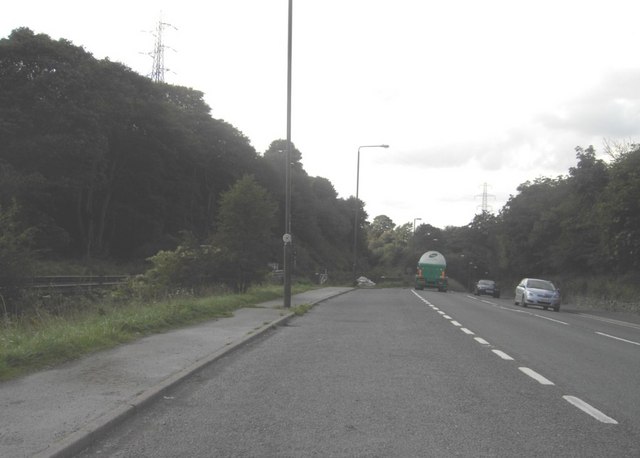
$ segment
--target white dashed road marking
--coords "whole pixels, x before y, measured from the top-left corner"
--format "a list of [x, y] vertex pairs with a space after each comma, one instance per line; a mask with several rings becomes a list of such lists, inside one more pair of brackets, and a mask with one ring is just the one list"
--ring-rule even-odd
[[513, 361], [514, 359], [510, 356], [502, 351], [501, 350], [493, 349], [492, 352], [493, 352], [501, 358], [505, 360], [509, 360]]
[[540, 383], [540, 384], [545, 385], [553, 385], [555, 384], [543, 376], [534, 371], [533, 370], [526, 367], [519, 367], [519, 371], [520, 370], [527, 375]]
[[[616, 420], [606, 415], [592, 406], [578, 398], [573, 396], [565, 395], [563, 399], [603, 423], [610, 424], [619, 424]], [[475, 336], [474, 332], [466, 328], [429, 302], [414, 292], [415, 295], [446, 319], [450, 321], [452, 325], [459, 327], [466, 334]], [[518, 369], [525, 374], [543, 385], [555, 385], [553, 382], [531, 369], [526, 367], [519, 367]], [[502, 309], [524, 313], [548, 320], [557, 323], [565, 325], [570, 324], [559, 320], [529, 312], [498, 306]], [[640, 342], [632, 341], [600, 332], [595, 333], [599, 335], [632, 344], [640, 346]], [[491, 351], [502, 359], [509, 361], [514, 361], [514, 358], [500, 350], [492, 349]], [[490, 346], [489, 342], [482, 338], [477, 336], [473, 338], [480, 344]], [[608, 320], [597, 317], [581, 314], [583, 316], [604, 321]], [[485, 301], [481, 301], [494, 305], [498, 305]], [[632, 324], [627, 324], [631, 327], [636, 327]], [[617, 322], [614, 324], [621, 324], [624, 322]], [[472, 298], [474, 296], [466, 296]]]
[[587, 403], [576, 397], [566, 395], [562, 397], [570, 403], [598, 420], [603, 423], [612, 424], [619, 424], [616, 420], [606, 415], [597, 409], [596, 409]]

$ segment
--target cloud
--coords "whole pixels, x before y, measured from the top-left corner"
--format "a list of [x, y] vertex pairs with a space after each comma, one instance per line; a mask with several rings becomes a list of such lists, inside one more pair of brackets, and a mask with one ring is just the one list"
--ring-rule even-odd
[[569, 131], [586, 138], [626, 138], [640, 135], [640, 69], [623, 69], [607, 73], [592, 90], [569, 101], [552, 112], [540, 115], [537, 120], [543, 127], [556, 131]]
[[[607, 73], [595, 84], [583, 92], [546, 109], [525, 119], [514, 120], [512, 125], [477, 139], [471, 138], [448, 142], [429, 144], [388, 155], [379, 156], [378, 162], [389, 165], [408, 165], [422, 171], [467, 169], [482, 174], [500, 171], [509, 171], [516, 174], [526, 170], [532, 180], [539, 176], [554, 177], [568, 173], [568, 169], [575, 164], [575, 147], [594, 145], [599, 151], [604, 140], [625, 141], [640, 137], [640, 69], [621, 69]], [[464, 138], [464, 132], [460, 132], [460, 138]]]
[[[534, 167], [555, 168], [566, 164], [563, 151], [567, 151], [564, 144], [559, 148], [555, 146], [552, 139], [540, 131], [538, 127], [532, 124], [527, 124], [507, 130], [499, 137], [485, 140], [457, 142], [426, 147], [405, 152], [396, 157], [386, 156], [380, 160], [386, 163], [409, 163], [418, 168], [427, 169], [449, 169], [472, 168], [482, 172], [500, 171]], [[568, 150], [573, 157], [573, 150], [574, 144]], [[559, 155], [563, 159], [556, 161]]]

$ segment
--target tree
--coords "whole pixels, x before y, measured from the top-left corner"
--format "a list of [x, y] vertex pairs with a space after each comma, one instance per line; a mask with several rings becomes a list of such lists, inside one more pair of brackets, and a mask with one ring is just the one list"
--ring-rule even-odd
[[500, 270], [518, 277], [531, 275], [550, 274], [554, 269], [553, 262], [556, 256], [554, 247], [561, 233], [561, 229], [558, 223], [559, 207], [566, 199], [569, 190], [565, 179], [538, 178], [533, 183], [527, 182], [522, 184], [518, 187], [519, 195], [510, 197], [499, 216], [501, 221], [500, 228]]
[[602, 229], [599, 224], [597, 211], [599, 202], [609, 180], [609, 174], [607, 166], [603, 161], [596, 158], [595, 149], [591, 146], [586, 149], [576, 147], [577, 166], [569, 168], [569, 175], [566, 179], [567, 193], [564, 199], [558, 206], [557, 223], [561, 233], [552, 248], [555, 254], [552, 259], [552, 263], [558, 272], [568, 272], [586, 274], [598, 268], [601, 263], [601, 251], [599, 247]]
[[379, 237], [386, 232], [395, 229], [395, 223], [388, 216], [384, 215], [377, 215], [369, 227], [369, 232], [370, 237]]
[[605, 265], [610, 270], [618, 274], [633, 271], [640, 271], [640, 147], [636, 146], [634, 150], [619, 155], [611, 166], [609, 183], [604, 191], [599, 207], [600, 223], [602, 230], [602, 242], [603, 252], [607, 261]]
[[253, 176], [246, 175], [240, 179], [226, 192], [221, 195], [220, 202], [220, 210], [218, 218], [218, 229], [214, 237], [215, 243], [220, 251], [224, 273], [223, 277], [233, 288], [237, 292], [245, 292], [251, 284], [260, 281], [265, 275], [270, 258], [270, 246], [274, 243], [273, 230], [275, 224], [276, 206], [268, 192], [258, 184]]
[[379, 215], [374, 218], [372, 223], [367, 226], [366, 233], [370, 255], [371, 264], [376, 275], [382, 275], [394, 277], [402, 277], [407, 258], [411, 257], [412, 246], [410, 242], [412, 241], [412, 224], [408, 223], [398, 226], [386, 215]]
[[50, 225], [48, 233], [59, 234], [59, 248], [66, 239], [68, 250], [57, 254], [90, 257], [145, 258], [162, 249], [175, 249], [181, 231], [185, 230], [205, 238], [214, 227], [218, 195], [243, 175], [259, 169], [257, 154], [246, 137], [228, 123], [213, 119], [200, 91], [153, 82], [121, 64], [93, 58], [91, 54], [65, 40], [54, 41], [44, 34], [35, 34], [28, 29], [17, 29], [6, 39], [0, 40], [0, 120], [1, 168], [20, 177], [14, 183], [38, 182], [38, 187], [14, 187], [34, 226]]
[[31, 248], [34, 232], [34, 228], [25, 228], [21, 222], [22, 218], [19, 215], [20, 209], [15, 201], [9, 206], [4, 207], [0, 204], [0, 306], [5, 313], [7, 312], [5, 300], [14, 298], [19, 292], [18, 286], [32, 273], [34, 254]]

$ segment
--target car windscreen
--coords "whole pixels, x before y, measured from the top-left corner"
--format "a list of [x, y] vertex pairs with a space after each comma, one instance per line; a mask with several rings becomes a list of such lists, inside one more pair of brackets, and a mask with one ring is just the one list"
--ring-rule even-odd
[[551, 291], [554, 291], [555, 289], [554, 285], [550, 282], [541, 280], [529, 280], [527, 284], [528, 289], [529, 288], [533, 288]]

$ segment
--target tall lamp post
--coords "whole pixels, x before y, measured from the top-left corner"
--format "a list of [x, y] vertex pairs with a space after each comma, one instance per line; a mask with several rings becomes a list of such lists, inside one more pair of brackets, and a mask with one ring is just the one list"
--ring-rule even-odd
[[416, 225], [416, 221], [420, 221], [423, 219], [419, 218], [414, 218], [413, 223], [413, 233], [415, 233]]
[[283, 306], [288, 309], [291, 305], [291, 288], [292, 266], [292, 246], [291, 223], [291, 158], [292, 154], [291, 149], [291, 96], [292, 78], [291, 74], [292, 62], [292, 11], [293, 1], [289, 0], [288, 17], [288, 48], [287, 59], [288, 63], [287, 70], [287, 127], [286, 125], [287, 140], [285, 174], [285, 233], [283, 236], [284, 247], [283, 260], [284, 273]]
[[356, 276], [357, 272], [357, 247], [358, 225], [359, 201], [359, 181], [360, 159], [360, 150], [363, 148], [389, 148], [389, 145], [383, 144], [378, 145], [364, 145], [358, 147], [357, 162], [356, 194], [356, 203], [354, 223], [354, 234], [353, 257], [353, 278], [354, 282], [357, 282]]

